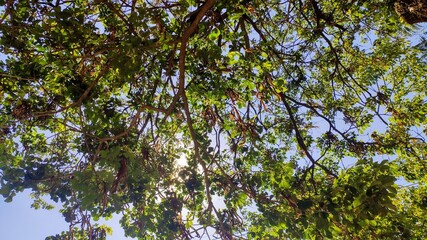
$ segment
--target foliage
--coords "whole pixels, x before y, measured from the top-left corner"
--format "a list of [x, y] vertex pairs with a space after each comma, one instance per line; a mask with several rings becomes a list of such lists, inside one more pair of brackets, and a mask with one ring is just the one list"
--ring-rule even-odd
[[122, 213], [121, 223], [127, 236], [143, 239], [196, 239], [208, 236], [225, 239], [425, 239], [427, 218], [426, 73], [425, 48], [410, 42], [414, 27], [404, 23], [394, 11], [393, 2], [384, 0], [366, 1], [310, 0], [292, 1], [228, 0], [126, 1], [106, 0], [84, 1], [35, 1], [3, 0], [0, 24], [0, 45], [3, 58], [0, 70], [0, 192], [7, 202], [19, 192], [30, 188], [34, 193], [34, 207], [51, 208], [42, 199], [46, 196], [61, 204], [65, 221], [70, 222], [70, 231], [46, 239], [103, 239], [112, 229], [92, 224], [98, 219]]

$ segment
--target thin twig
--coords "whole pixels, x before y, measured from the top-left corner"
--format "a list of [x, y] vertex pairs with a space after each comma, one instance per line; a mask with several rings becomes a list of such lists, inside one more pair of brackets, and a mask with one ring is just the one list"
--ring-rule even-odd
[[308, 147], [307, 147], [301, 134], [296, 121], [292, 110], [290, 106], [286, 100], [284, 93], [279, 93], [279, 95], [288, 113], [294, 129], [295, 131], [296, 139], [299, 146], [304, 152], [307, 157], [312, 163], [313, 164], [319, 167], [323, 170], [328, 174], [332, 176], [337, 177], [337, 175], [314, 159], [308, 150]]

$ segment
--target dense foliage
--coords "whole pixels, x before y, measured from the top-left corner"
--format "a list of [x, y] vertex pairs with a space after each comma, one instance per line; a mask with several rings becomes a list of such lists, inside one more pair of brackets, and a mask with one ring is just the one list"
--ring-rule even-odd
[[33, 190], [35, 208], [52, 208], [44, 200], [46, 196], [63, 205], [62, 212], [71, 229], [47, 239], [104, 239], [111, 229], [96, 224], [97, 219], [121, 213], [121, 223], [127, 236], [143, 239], [195, 239], [204, 238], [241, 239], [427, 239], [427, 174], [426, 117], [427, 69], [425, 41], [412, 37], [414, 20], [409, 20], [407, 13], [422, 13], [425, 1], [349, 0], [205, 0], [147, 0], [41, 1], [1, 0], [0, 43], [2, 58], [0, 69], [0, 192], [7, 202], [24, 189]]

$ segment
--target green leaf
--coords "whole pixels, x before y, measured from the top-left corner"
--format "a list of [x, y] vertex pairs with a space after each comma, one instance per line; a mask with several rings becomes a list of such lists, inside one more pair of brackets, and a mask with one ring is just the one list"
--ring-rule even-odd
[[212, 41], [217, 40], [220, 35], [220, 30], [217, 28], [215, 28], [209, 33], [208, 38]]

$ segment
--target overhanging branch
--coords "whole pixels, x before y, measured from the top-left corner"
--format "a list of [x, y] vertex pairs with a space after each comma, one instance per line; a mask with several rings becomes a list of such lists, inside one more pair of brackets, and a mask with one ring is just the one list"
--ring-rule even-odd
[[204, 4], [197, 10], [194, 12], [198, 12], [194, 19], [189, 26], [182, 34], [181, 41], [178, 66], [179, 70], [179, 74], [178, 91], [175, 95], [171, 103], [167, 109], [165, 115], [164, 119], [166, 119], [171, 113], [175, 107], [177, 102], [184, 93], [185, 85], [185, 63], [187, 47], [187, 44], [190, 38], [196, 31], [201, 20], [209, 9], [212, 8], [216, 0], [207, 0], [205, 4]]

